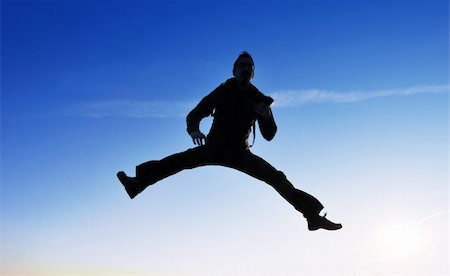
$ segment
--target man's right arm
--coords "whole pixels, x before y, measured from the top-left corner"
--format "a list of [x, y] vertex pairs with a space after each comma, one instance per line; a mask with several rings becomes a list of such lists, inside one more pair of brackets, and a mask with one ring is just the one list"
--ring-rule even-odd
[[214, 90], [208, 95], [202, 99], [196, 107], [188, 114], [186, 119], [187, 123], [187, 131], [192, 138], [194, 139], [194, 143], [196, 143], [196, 139], [201, 139], [202, 134], [199, 129], [200, 121], [204, 118], [212, 114], [216, 106], [219, 97], [223, 89], [223, 84], [222, 84]]

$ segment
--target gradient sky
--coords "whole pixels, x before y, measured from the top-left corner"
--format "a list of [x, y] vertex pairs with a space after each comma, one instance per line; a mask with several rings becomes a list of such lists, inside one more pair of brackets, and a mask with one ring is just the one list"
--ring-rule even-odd
[[[172, 1], [3, 0], [1, 10], [1, 266], [3, 275], [380, 275], [448, 275], [448, 119], [449, 3], [441, 0], [342, 1], [332, 0], [283, 1]], [[295, 186], [316, 196], [324, 203], [329, 218], [342, 223], [345, 228], [336, 232], [307, 232], [306, 221], [269, 186], [236, 171], [218, 167], [205, 167], [182, 172], [151, 187], [131, 201], [114, 175], [119, 169], [133, 175], [135, 165], [187, 149], [194, 145], [185, 130], [185, 115], [198, 101], [231, 75], [232, 63], [243, 49], [254, 55], [256, 69], [254, 83], [262, 92], [275, 98], [274, 113], [278, 126], [278, 135], [269, 143], [258, 133], [253, 151], [284, 172]], [[211, 119], [207, 118], [200, 128], [207, 134]]]

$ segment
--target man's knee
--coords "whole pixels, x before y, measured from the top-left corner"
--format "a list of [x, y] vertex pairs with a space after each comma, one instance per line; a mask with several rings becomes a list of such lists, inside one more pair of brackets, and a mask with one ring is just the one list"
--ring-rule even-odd
[[293, 186], [287, 179], [286, 175], [281, 171], [275, 171], [270, 177], [267, 182], [268, 182], [268, 184], [272, 186], [276, 189], [291, 189]]
[[276, 171], [275, 176], [275, 180], [278, 180], [276, 181], [281, 182], [287, 180], [286, 175], [281, 171]]

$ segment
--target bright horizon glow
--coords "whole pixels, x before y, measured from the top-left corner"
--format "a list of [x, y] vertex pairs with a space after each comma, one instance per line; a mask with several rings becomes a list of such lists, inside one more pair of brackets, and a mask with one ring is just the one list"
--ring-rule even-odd
[[384, 246], [388, 249], [389, 253], [389, 257], [396, 257], [412, 253], [416, 249], [423, 244], [424, 238], [417, 228], [406, 224], [397, 223], [395, 224], [391, 224], [384, 226], [382, 230]]
[[394, 258], [405, 257], [412, 254], [418, 254], [420, 250], [429, 249], [436, 250], [435, 241], [431, 241], [434, 237], [430, 237], [430, 233], [425, 233], [421, 228], [428, 220], [446, 216], [448, 220], [449, 211], [444, 211], [431, 214], [413, 223], [408, 223], [400, 221], [395, 221], [387, 222], [383, 225], [379, 227], [379, 235], [380, 237], [378, 241], [387, 254], [382, 257], [378, 257], [372, 261], [379, 262]]

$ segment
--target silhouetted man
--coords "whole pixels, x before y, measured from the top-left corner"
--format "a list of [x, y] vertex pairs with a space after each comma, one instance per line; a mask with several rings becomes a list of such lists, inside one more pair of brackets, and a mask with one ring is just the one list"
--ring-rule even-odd
[[[262, 136], [268, 141], [272, 140], [277, 130], [270, 106], [274, 99], [264, 95], [250, 82], [254, 75], [254, 63], [250, 53], [242, 52], [234, 63], [233, 72], [234, 77], [229, 79], [219, 86], [203, 99], [187, 116], [187, 131], [193, 140], [194, 144], [199, 146], [169, 156], [158, 161], [150, 161], [136, 166], [136, 177], [129, 177], [122, 171], [118, 172], [117, 176], [130, 197], [133, 198], [147, 187], [167, 177], [183, 170], [208, 165], [220, 165], [236, 169], [269, 184], [286, 200], [307, 219], [309, 230], [316, 230], [321, 228], [329, 230], [336, 230], [342, 228], [341, 224], [334, 223], [319, 214], [324, 207], [315, 197], [295, 188], [287, 179], [283, 172], [279, 171], [264, 160], [250, 152], [248, 140], [252, 128], [257, 120]], [[207, 137], [199, 130], [200, 121], [210, 115], [214, 117], [210, 131]]]

